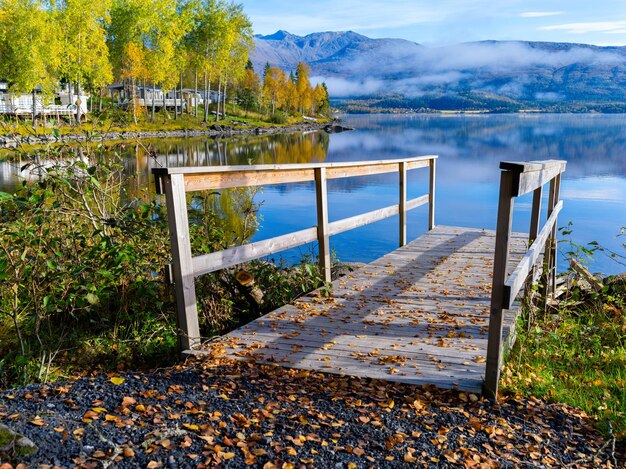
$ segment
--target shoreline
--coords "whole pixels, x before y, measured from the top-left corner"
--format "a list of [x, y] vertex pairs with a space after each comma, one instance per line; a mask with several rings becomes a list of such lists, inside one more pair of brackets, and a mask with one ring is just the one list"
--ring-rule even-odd
[[227, 125], [214, 124], [204, 129], [189, 129], [154, 131], [115, 131], [89, 134], [83, 133], [78, 133], [62, 135], [45, 134], [24, 136], [14, 135], [0, 135], [0, 149], [8, 149], [15, 148], [21, 145], [37, 145], [63, 143], [101, 142], [146, 139], [204, 137], [216, 139], [250, 135], [272, 135], [286, 133], [317, 131], [324, 131], [328, 133], [337, 133], [354, 129], [340, 125], [340, 120], [335, 119], [325, 122], [307, 122], [281, 126], [275, 126], [262, 127], [258, 126], [242, 127], [234, 127]]

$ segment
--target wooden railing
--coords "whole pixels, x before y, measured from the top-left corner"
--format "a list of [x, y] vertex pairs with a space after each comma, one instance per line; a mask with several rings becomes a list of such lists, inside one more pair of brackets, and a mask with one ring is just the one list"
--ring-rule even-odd
[[[548, 160], [532, 162], [504, 162], [500, 163], [501, 175], [496, 237], [490, 316], [484, 394], [493, 400], [497, 397], [502, 355], [503, 311], [510, 309], [527, 280], [536, 281], [538, 271], [537, 264], [543, 252], [543, 273], [546, 279], [546, 296], [555, 289], [557, 252], [556, 243], [557, 217], [563, 206], [563, 202], [559, 200], [561, 175], [565, 170], [567, 162], [560, 160]], [[532, 192], [533, 196], [529, 235], [529, 249], [512, 273], [507, 278], [514, 198]], [[550, 182], [546, 222], [539, 233], [543, 186]]]
[[[180, 343], [182, 350], [194, 350], [200, 346], [200, 337], [194, 280], [197, 276], [243, 263], [314, 241], [318, 242], [320, 267], [327, 282], [331, 281], [331, 267], [329, 237], [355, 228], [399, 214], [399, 246], [406, 245], [406, 212], [424, 204], [429, 204], [429, 230], [435, 226], [435, 163], [437, 156], [430, 155], [405, 159], [340, 163], [294, 164], [244, 166], [164, 168], [154, 168], [157, 194], [165, 194], [169, 222], [172, 257], [171, 273], [175, 286]], [[300, 231], [192, 258], [186, 192], [301, 182], [315, 181], [317, 216], [317, 225]], [[332, 179], [390, 173], [399, 172], [399, 199], [398, 204], [329, 223], [327, 180]], [[407, 171], [420, 168], [430, 168], [429, 193], [407, 201]]]

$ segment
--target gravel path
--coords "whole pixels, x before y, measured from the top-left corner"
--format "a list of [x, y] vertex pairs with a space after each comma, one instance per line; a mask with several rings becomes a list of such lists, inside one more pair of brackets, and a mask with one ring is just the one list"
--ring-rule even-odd
[[267, 468], [456, 467], [476, 468], [615, 467], [611, 449], [587, 423], [581, 413], [561, 405], [550, 405], [534, 399], [505, 398], [497, 406], [468, 394], [299, 371], [220, 359], [218, 350], [213, 358], [149, 374], [98, 375], [69, 383], [27, 387], [0, 393], [0, 422], [33, 440], [39, 447], [39, 453], [24, 462], [31, 467], [44, 464], [66, 467], [210, 467], [218, 465], [225, 468], [250, 466]]

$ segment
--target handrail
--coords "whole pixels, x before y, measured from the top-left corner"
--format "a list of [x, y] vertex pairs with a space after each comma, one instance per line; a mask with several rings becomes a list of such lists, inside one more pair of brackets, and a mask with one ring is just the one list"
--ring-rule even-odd
[[[566, 167], [566, 160], [546, 160], [545, 161], [505, 162], [500, 163], [501, 176], [495, 248], [492, 290], [485, 380], [483, 392], [492, 400], [497, 398], [502, 355], [502, 335], [503, 311], [510, 309], [519, 293], [528, 280], [535, 281], [536, 265], [543, 251], [544, 271], [546, 278], [546, 295], [555, 290], [556, 272], [556, 240], [557, 218], [564, 204], [559, 199], [561, 176]], [[509, 277], [507, 276], [514, 198], [532, 192], [533, 199], [529, 235], [529, 248]], [[543, 186], [550, 182], [547, 219], [543, 227], [539, 233]]]
[[[406, 212], [422, 205], [429, 204], [428, 230], [434, 228], [435, 190], [435, 154], [418, 157], [388, 160], [328, 163], [292, 164], [157, 168], [153, 169], [157, 194], [165, 194], [173, 259], [170, 268], [170, 275], [175, 285], [180, 345], [183, 350], [192, 350], [200, 347], [200, 338], [194, 280], [197, 276], [229, 267], [318, 240], [320, 266], [326, 282], [331, 281], [331, 266], [329, 240], [330, 236], [399, 214], [399, 246], [406, 245]], [[317, 226], [264, 240], [194, 257], [191, 252], [189, 226], [186, 197], [186, 192], [301, 182], [314, 181], [317, 207]], [[398, 204], [329, 223], [327, 179], [331, 179], [390, 173], [399, 172], [399, 191]], [[430, 168], [429, 193], [411, 200], [406, 199], [407, 171], [420, 168]]]

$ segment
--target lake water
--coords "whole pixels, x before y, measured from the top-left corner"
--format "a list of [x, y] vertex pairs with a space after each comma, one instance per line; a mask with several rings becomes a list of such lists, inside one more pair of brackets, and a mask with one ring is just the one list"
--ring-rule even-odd
[[[138, 187], [151, 183], [150, 168], [157, 166], [198, 165], [327, 162], [391, 159], [429, 154], [440, 155], [437, 164], [436, 223], [490, 229], [495, 227], [499, 178], [499, 161], [565, 159], [569, 163], [562, 184], [562, 196], [565, 205], [559, 220], [559, 227], [573, 222], [573, 240], [578, 243], [594, 241], [618, 253], [626, 254], [623, 244], [626, 237], [617, 237], [622, 226], [626, 226], [626, 115], [573, 115], [517, 114], [513, 115], [364, 115], [343, 117], [345, 124], [354, 127], [355, 131], [329, 135], [319, 131], [305, 134], [254, 137], [219, 141], [197, 139], [150, 142], [157, 157], [149, 158], [145, 142], [140, 145], [130, 144], [125, 148], [127, 172], [138, 175], [132, 182]], [[261, 205], [261, 226], [253, 239], [259, 240], [316, 225], [313, 184], [266, 186], [255, 198]], [[397, 175], [381, 175], [329, 181], [329, 206], [331, 221], [397, 203]], [[341, 261], [369, 262], [397, 247], [397, 216], [331, 238], [331, 247]], [[425, 231], [427, 223], [427, 206], [411, 211], [408, 218], [408, 238], [413, 239]], [[530, 195], [516, 200], [513, 229], [527, 232], [530, 212]], [[427, 192], [427, 170], [415, 170], [409, 176], [409, 198], [415, 197]], [[4, 162], [0, 168], [0, 190], [9, 191], [18, 183], [18, 167]], [[591, 268], [608, 274], [625, 271], [626, 267], [598, 253]], [[310, 246], [283, 253], [284, 259], [291, 260], [314, 249]], [[562, 243], [561, 249], [567, 251], [567, 243]]]

